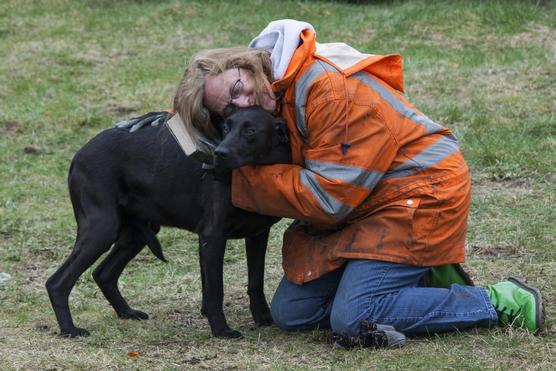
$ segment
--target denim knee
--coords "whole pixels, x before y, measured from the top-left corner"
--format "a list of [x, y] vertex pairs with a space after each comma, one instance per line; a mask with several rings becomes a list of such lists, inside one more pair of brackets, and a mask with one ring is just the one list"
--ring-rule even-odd
[[292, 332], [312, 330], [318, 328], [329, 328], [329, 322], [324, 309], [319, 308], [297, 308], [301, 310], [292, 309], [291, 302], [286, 301], [280, 302], [273, 300], [271, 307], [271, 315], [275, 325], [284, 331]]
[[287, 308], [282, 308], [284, 307], [283, 303], [278, 302], [275, 297], [272, 301], [270, 310], [272, 319], [275, 325], [281, 329], [285, 331], [296, 331], [295, 326], [291, 326], [295, 319], [290, 311], [287, 310]]
[[296, 331], [304, 331], [319, 328], [323, 329], [330, 328], [329, 317], [330, 305], [323, 305], [314, 301], [293, 301], [287, 296], [283, 296], [277, 291], [271, 303], [271, 315], [276, 326], [285, 331], [293, 332]]

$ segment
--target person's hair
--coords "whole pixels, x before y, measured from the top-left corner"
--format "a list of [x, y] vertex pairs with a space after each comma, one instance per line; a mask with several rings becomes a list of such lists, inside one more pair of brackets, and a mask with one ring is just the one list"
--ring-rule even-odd
[[219, 131], [210, 120], [215, 118], [203, 104], [204, 87], [207, 77], [215, 76], [228, 69], [235, 68], [242, 68], [248, 70], [253, 74], [255, 83], [255, 101], [258, 106], [262, 103], [267, 92], [264, 77], [272, 83], [272, 67], [269, 53], [261, 49], [239, 47], [237, 48], [227, 48], [204, 50], [199, 52], [193, 56], [178, 86], [173, 105], [174, 110], [180, 115], [186, 128], [196, 142], [198, 148], [203, 152], [210, 153], [209, 146], [205, 143], [208, 141], [213, 143], [219, 140], [221, 135]]

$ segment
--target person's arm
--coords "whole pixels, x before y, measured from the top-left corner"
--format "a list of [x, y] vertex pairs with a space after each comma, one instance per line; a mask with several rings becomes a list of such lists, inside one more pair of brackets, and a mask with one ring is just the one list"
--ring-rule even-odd
[[[335, 224], [341, 221], [368, 197], [377, 183], [388, 169], [396, 154], [398, 146], [378, 108], [370, 104], [350, 104], [346, 133], [345, 99], [331, 99], [316, 105], [307, 113], [308, 147], [304, 154], [305, 166], [280, 164], [267, 166], [245, 166], [233, 172], [232, 201], [235, 206], [258, 213], [305, 220], [316, 223]], [[345, 142], [350, 144], [345, 154], [340, 145]]]
[[128, 129], [130, 133], [132, 133], [138, 130], [147, 125], [156, 126], [166, 121], [175, 114], [172, 110], [164, 111], [150, 112], [141, 116], [132, 118], [118, 122], [115, 127], [122, 129]]

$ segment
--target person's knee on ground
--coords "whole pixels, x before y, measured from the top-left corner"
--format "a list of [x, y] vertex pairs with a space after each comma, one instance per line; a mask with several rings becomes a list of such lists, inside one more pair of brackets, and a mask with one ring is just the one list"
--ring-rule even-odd
[[295, 287], [289, 287], [294, 284], [288, 282], [284, 277], [273, 297], [271, 304], [271, 315], [274, 322], [280, 329], [291, 332], [298, 331], [304, 331], [319, 328], [330, 328], [330, 305], [321, 302], [317, 299], [313, 300], [310, 297], [298, 298], [290, 291], [295, 291]]
[[271, 304], [271, 316], [274, 324], [282, 330], [291, 332], [299, 329], [295, 325], [297, 322], [297, 314], [292, 312], [288, 308], [287, 301], [282, 299], [278, 295], [274, 295]]
[[281, 329], [285, 331], [291, 332], [312, 330], [317, 328], [324, 329], [330, 328], [329, 317], [325, 314], [323, 309], [315, 308], [307, 308], [299, 310], [292, 310], [290, 300], [282, 300], [275, 295], [271, 304], [271, 314], [274, 324]]
[[286, 331], [299, 331], [310, 330], [318, 328], [325, 329], [330, 328], [330, 314], [334, 297], [340, 280], [342, 275], [342, 268], [328, 273], [314, 280], [301, 285], [294, 284], [283, 277], [278, 286], [272, 300], [271, 307], [271, 315], [275, 324], [280, 328]]

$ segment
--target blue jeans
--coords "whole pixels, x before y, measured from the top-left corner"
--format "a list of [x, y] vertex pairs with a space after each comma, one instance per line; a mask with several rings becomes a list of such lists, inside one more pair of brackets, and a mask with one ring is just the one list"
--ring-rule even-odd
[[371, 260], [352, 260], [347, 262], [343, 268], [330, 272], [315, 280], [302, 285], [293, 284], [283, 277], [272, 300], [271, 311], [274, 322], [281, 328], [287, 331], [298, 331], [319, 328], [331, 328], [335, 333], [353, 336], [358, 335], [361, 321], [370, 320], [380, 324], [391, 325], [397, 330], [406, 333], [432, 333], [467, 329], [473, 327], [491, 327], [497, 324], [498, 318], [484, 288], [453, 284], [449, 289], [439, 288], [419, 287], [421, 280], [430, 268]]

